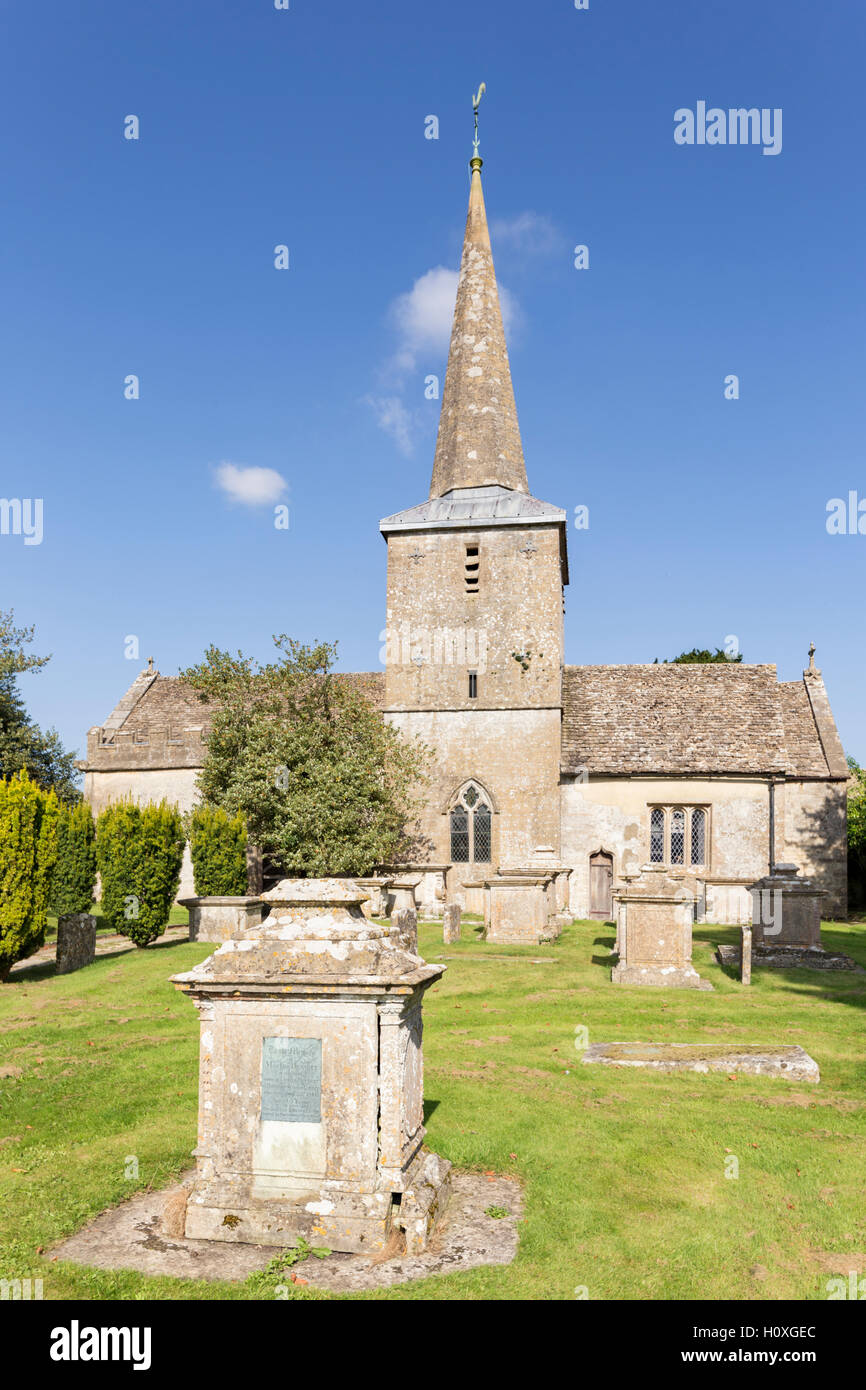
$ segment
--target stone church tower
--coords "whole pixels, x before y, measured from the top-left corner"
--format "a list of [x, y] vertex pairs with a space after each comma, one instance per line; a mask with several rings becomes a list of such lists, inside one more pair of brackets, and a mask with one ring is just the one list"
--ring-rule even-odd
[[[615, 887], [640, 868], [676, 876], [695, 903], [695, 920], [724, 923], [750, 920], [749, 885], [783, 863], [794, 863], [826, 892], [825, 916], [842, 918], [847, 913], [846, 760], [814, 652], [800, 680], [779, 682], [775, 665], [746, 663], [568, 665], [563, 650], [563, 593], [567, 580], [566, 513], [529, 493], [476, 154], [471, 163], [469, 209], [429, 498], [379, 522], [387, 547], [386, 670], [340, 676], [357, 683], [391, 723], [432, 750], [432, 782], [424, 789], [417, 864], [390, 866], [420, 874], [416, 898], [423, 913], [441, 912], [445, 897], [476, 913], [526, 883], [556, 880], [556, 915], [611, 921]], [[182, 680], [149, 669], [138, 676], [107, 719], [88, 732], [84, 795], [96, 811], [121, 795], [193, 805], [208, 736], [208, 712]], [[192, 892], [188, 862], [182, 892]]]
[[379, 525], [388, 545], [385, 715], [407, 735], [416, 737], [435, 750], [435, 769], [421, 828], [430, 862], [452, 866], [449, 891], [503, 867], [531, 866], [538, 851], [559, 858], [564, 584], [568, 583], [565, 511], [531, 497], [528, 486], [482, 190], [480, 157], [472, 158], [469, 207], [429, 500], [384, 519]]

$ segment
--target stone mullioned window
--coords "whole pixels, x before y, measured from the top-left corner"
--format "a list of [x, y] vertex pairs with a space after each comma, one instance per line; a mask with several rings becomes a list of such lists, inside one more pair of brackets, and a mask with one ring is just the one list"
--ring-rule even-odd
[[708, 808], [691, 806], [671, 806], [650, 806], [650, 863], [674, 867], [706, 868], [709, 861]]

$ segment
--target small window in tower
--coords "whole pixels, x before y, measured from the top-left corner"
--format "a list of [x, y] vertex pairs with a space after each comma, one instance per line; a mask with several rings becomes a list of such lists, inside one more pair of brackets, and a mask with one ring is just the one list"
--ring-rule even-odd
[[469, 688], [468, 695], [471, 700], [477, 698], [477, 672], [469, 672]]
[[467, 593], [477, 593], [479, 586], [479, 574], [480, 568], [479, 547], [475, 545], [466, 545], [464, 569], [465, 589]]

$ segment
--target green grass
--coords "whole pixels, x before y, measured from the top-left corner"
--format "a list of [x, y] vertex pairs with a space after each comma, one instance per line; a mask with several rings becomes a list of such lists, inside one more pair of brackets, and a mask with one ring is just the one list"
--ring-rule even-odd
[[[425, 1088], [429, 1145], [461, 1168], [520, 1177], [527, 1202], [515, 1264], [433, 1278], [366, 1297], [428, 1299], [570, 1299], [584, 1285], [591, 1299], [825, 1299], [827, 1279], [855, 1268], [866, 1274], [866, 1211], [862, 1199], [866, 1154], [865, 976], [841, 973], [756, 971], [748, 988], [714, 963], [712, 943], [738, 938], [735, 928], [696, 928], [694, 962], [715, 992], [620, 989], [609, 984], [611, 927], [577, 922], [554, 945], [528, 948], [481, 945], [479, 925], [464, 927], [464, 941], [443, 948], [440, 926], [421, 924], [420, 947], [428, 961], [448, 956], [446, 977], [428, 993], [425, 1009]], [[43, 1259], [37, 1254], [105, 1208], [144, 1188], [166, 1186], [190, 1166], [196, 1131], [198, 1016], [192, 1004], [168, 984], [168, 976], [203, 959], [212, 947], [179, 941], [103, 958], [77, 974], [55, 978], [42, 969], [26, 972], [0, 988], [0, 1069], [16, 1069], [0, 1083], [0, 1277], [43, 1277], [45, 1298], [269, 1298], [268, 1279], [218, 1284], [83, 1269]], [[581, 1024], [593, 1040], [799, 1042], [821, 1065], [820, 1087], [745, 1076], [664, 1074], [581, 1066], [573, 1041]], [[829, 923], [824, 943], [866, 962], [866, 931]], [[293, 1298], [326, 1298], [309, 1287], [292, 1287]], [[130, 1155], [138, 1157], [139, 1179], [123, 1175]], [[739, 1162], [739, 1179], [725, 1178], [725, 1159]]]
[[[100, 902], [94, 902], [89, 909], [90, 913], [96, 917], [96, 924], [97, 936], [115, 934], [115, 929], [106, 922]], [[188, 925], [188, 909], [174, 905], [171, 910], [168, 926]], [[49, 913], [47, 920], [45, 939], [46, 945], [56, 939], [57, 931], [57, 917]]]

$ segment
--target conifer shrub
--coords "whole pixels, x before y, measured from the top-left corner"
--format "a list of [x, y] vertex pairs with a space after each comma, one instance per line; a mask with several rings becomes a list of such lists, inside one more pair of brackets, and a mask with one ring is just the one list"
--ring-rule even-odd
[[57, 855], [51, 886], [50, 909], [58, 918], [76, 913], [89, 912], [92, 904], [97, 870], [95, 839], [95, 827], [90, 807], [84, 801], [71, 805], [61, 804], [57, 826]]
[[53, 790], [44, 791], [22, 771], [18, 775], [0, 783], [0, 982], [5, 981], [14, 963], [30, 954], [43, 944], [50, 892], [57, 851], [58, 798]]
[[130, 798], [109, 805], [98, 817], [96, 836], [97, 863], [101, 879], [103, 915], [112, 927], [140, 947], [146, 946], [164, 933], [179, 885], [185, 839], [180, 811], [165, 801], [155, 804], [139, 805]]
[[205, 804], [195, 807], [188, 819], [189, 842], [194, 874], [195, 892], [199, 897], [220, 896], [242, 896], [247, 894], [247, 835], [245, 817], [240, 813], [232, 815], [222, 808]]

